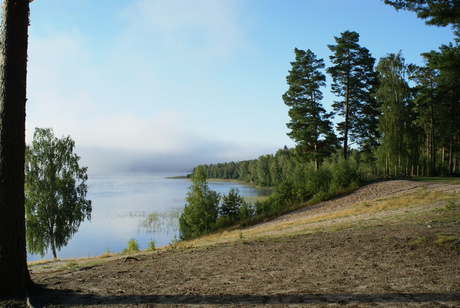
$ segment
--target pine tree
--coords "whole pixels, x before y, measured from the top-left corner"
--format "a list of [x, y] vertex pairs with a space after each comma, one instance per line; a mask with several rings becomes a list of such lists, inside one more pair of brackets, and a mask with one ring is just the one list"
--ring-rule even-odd
[[223, 196], [221, 205], [219, 209], [219, 214], [230, 223], [233, 223], [237, 221], [239, 217], [240, 209], [245, 203], [244, 198], [239, 194], [239, 190], [236, 188], [231, 188], [228, 194]]
[[335, 112], [339, 115], [344, 117], [344, 121], [338, 124], [338, 130], [342, 133], [343, 147], [343, 157], [347, 158], [349, 144], [349, 140], [358, 144], [362, 147], [368, 147], [374, 143], [377, 138], [377, 123], [375, 120], [378, 115], [378, 107], [373, 96], [373, 92], [377, 82], [376, 73], [374, 69], [375, 60], [371, 55], [369, 50], [359, 45], [359, 34], [351, 31], [344, 31], [340, 37], [335, 37], [336, 45], [327, 45], [333, 54], [330, 58], [333, 65], [326, 70], [332, 76], [333, 80], [331, 87], [334, 94], [343, 100], [333, 102], [333, 107]]
[[453, 174], [454, 170], [454, 165], [460, 146], [460, 54], [458, 50], [458, 46], [454, 46], [451, 44], [441, 46], [438, 51], [421, 54], [427, 59], [429, 67], [437, 71], [438, 75], [436, 79], [437, 83], [435, 94], [437, 102], [437, 107], [442, 113], [443, 117], [443, 121], [439, 123], [440, 127], [441, 137], [440, 141], [442, 146], [447, 149], [449, 159], [448, 164], [445, 168], [448, 174]]
[[384, 0], [385, 4], [392, 5], [395, 9], [399, 10], [401, 9], [415, 12], [420, 19], [425, 19], [427, 24], [440, 26], [444, 27], [450, 25], [459, 33], [460, 29], [460, 1], [456, 0]]
[[325, 86], [325, 76], [321, 71], [325, 67], [323, 59], [317, 59], [316, 55], [310, 50], [305, 51], [295, 48], [295, 61], [291, 63], [292, 67], [286, 79], [289, 86], [288, 90], [283, 96], [284, 103], [290, 107], [289, 114], [291, 120], [286, 126], [291, 130], [287, 135], [296, 142], [296, 154], [303, 160], [314, 159], [316, 168], [319, 168], [320, 162], [324, 157], [330, 155], [334, 150], [337, 144], [337, 140], [330, 119], [332, 114], [326, 112], [321, 103], [323, 95], [320, 89]]

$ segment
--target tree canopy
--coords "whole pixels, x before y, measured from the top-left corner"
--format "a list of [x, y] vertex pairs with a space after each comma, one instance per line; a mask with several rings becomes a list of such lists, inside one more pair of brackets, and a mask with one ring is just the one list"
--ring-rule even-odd
[[289, 88], [283, 96], [284, 103], [290, 107], [289, 114], [291, 121], [286, 125], [290, 130], [287, 135], [296, 142], [296, 150], [297, 156], [304, 160], [314, 159], [316, 168], [319, 168], [320, 160], [329, 155], [334, 151], [337, 144], [337, 139], [334, 132], [331, 120], [332, 114], [326, 112], [321, 102], [323, 95], [320, 89], [325, 86], [326, 77], [321, 70], [325, 67], [323, 59], [317, 59], [316, 55], [310, 50], [305, 51], [295, 48], [295, 61], [291, 63], [292, 68], [286, 78]]
[[183, 240], [188, 240], [208, 233], [214, 230], [218, 214], [218, 211], [220, 196], [217, 192], [210, 190], [207, 181], [207, 174], [205, 170], [202, 166], [195, 168], [192, 178], [192, 183], [187, 194], [186, 199], [187, 203], [179, 219], [180, 239]]
[[340, 37], [335, 37], [336, 45], [327, 45], [333, 53], [330, 59], [333, 65], [326, 70], [332, 76], [333, 82], [331, 86], [332, 92], [342, 100], [335, 101], [332, 105], [336, 114], [340, 115], [344, 118], [343, 122], [338, 123], [338, 130], [342, 133], [343, 149], [343, 157], [347, 158], [349, 144], [349, 140], [358, 144], [363, 147], [372, 142], [376, 139], [378, 109], [373, 94], [377, 80], [377, 76], [374, 68], [375, 58], [372, 57], [368, 49], [359, 45], [359, 34], [353, 31], [344, 31]]
[[[380, 153], [379, 159], [382, 166], [393, 166], [400, 170], [406, 170], [407, 167], [417, 163], [419, 151], [416, 150], [418, 142], [418, 136], [415, 121], [416, 117], [415, 113], [413, 95], [408, 83], [408, 79], [409, 69], [401, 53], [396, 54], [390, 54], [380, 59], [377, 68], [379, 73], [380, 85], [376, 95], [377, 99], [380, 103], [381, 107], [381, 115], [379, 119], [379, 129], [382, 135], [381, 142], [378, 153]], [[385, 168], [385, 174], [391, 173], [389, 169]]]
[[458, 29], [460, 22], [460, 0], [384, 0], [386, 4], [392, 5], [395, 9], [400, 10], [400, 9], [415, 12], [420, 19], [425, 19], [427, 24], [441, 26], [452, 25]]
[[30, 146], [26, 150], [26, 157], [25, 180], [27, 241], [29, 252], [42, 255], [50, 248], [54, 258], [57, 259], [57, 251], [66, 246], [71, 237], [77, 232], [82, 221], [90, 219], [92, 210], [91, 201], [86, 199], [87, 189], [87, 168], [79, 166], [79, 156], [74, 153], [75, 142], [69, 137], [58, 138], [54, 136], [52, 128], [35, 128], [34, 138]]

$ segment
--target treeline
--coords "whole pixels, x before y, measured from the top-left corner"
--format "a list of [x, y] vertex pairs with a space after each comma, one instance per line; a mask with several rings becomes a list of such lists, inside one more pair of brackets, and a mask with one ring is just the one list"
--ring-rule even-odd
[[[180, 240], [188, 240], [226, 227], [247, 226], [265, 220], [302, 207], [308, 202], [318, 202], [356, 188], [362, 183], [362, 177], [358, 167], [357, 152], [353, 152], [347, 160], [337, 155], [328, 158], [318, 170], [312, 162], [298, 162], [292, 157], [293, 149], [280, 150], [274, 155], [265, 155], [256, 160], [222, 164], [197, 166], [191, 176], [192, 184], [186, 198], [187, 203], [179, 220]], [[243, 167], [248, 164], [255, 165], [254, 173], [248, 172], [241, 172], [238, 179], [249, 178], [253, 174], [255, 179], [274, 178], [281, 175], [284, 169], [285, 174], [280, 178], [271, 195], [265, 201], [248, 202], [241, 197], [238, 190], [233, 189], [226, 195], [221, 195], [209, 189], [207, 182], [209, 172], [216, 172], [215, 176], [221, 174], [237, 176], [235, 172], [237, 166]], [[278, 162], [284, 160], [286, 169], [273, 168]]]
[[[198, 166], [194, 173], [199, 169], [203, 177], [241, 180], [264, 186], [275, 187], [272, 194], [266, 201], [243, 205], [245, 217], [236, 215], [230, 222], [245, 224], [282, 214], [311, 202], [323, 200], [357, 187], [366, 177], [381, 177], [406, 175], [457, 175], [459, 168], [460, 140], [460, 57], [459, 46], [451, 43], [440, 46], [438, 50], [422, 53], [425, 65], [421, 66], [406, 63], [402, 53], [390, 53], [377, 61], [367, 48], [360, 46], [358, 32], [346, 31], [335, 37], [335, 44], [329, 45], [331, 66], [326, 68], [323, 59], [319, 58], [310, 50], [295, 49], [295, 59], [286, 78], [288, 89], [282, 96], [283, 101], [289, 108], [288, 136], [297, 143], [294, 149], [283, 148], [272, 155], [264, 155], [252, 160]], [[417, 12], [421, 18], [427, 18], [431, 24], [442, 26], [452, 25], [460, 42], [460, 19], [456, 5], [446, 6], [435, 1], [412, 1], [406, 5], [404, 1], [384, 1], [398, 8]], [[213, 219], [201, 235], [216, 229], [226, 216], [220, 211], [220, 197], [210, 194], [214, 199]], [[192, 226], [188, 217], [206, 215], [206, 211], [196, 214], [199, 206], [191, 206], [196, 200], [189, 199], [189, 204], [181, 217], [181, 233]], [[326, 85], [326, 73], [332, 79], [331, 91], [336, 97], [329, 112], [323, 107], [323, 89]], [[336, 116], [341, 117], [334, 128], [332, 120]]]
[[[458, 175], [460, 162], [460, 56], [459, 47], [452, 44], [440, 46], [439, 50], [421, 54], [427, 65], [419, 66], [406, 63], [402, 53], [390, 54], [380, 59], [376, 65], [368, 50], [358, 45], [359, 34], [347, 31], [335, 39], [338, 44], [329, 46], [335, 54], [330, 57], [334, 65], [326, 69], [333, 78], [332, 88], [338, 99], [332, 104], [333, 112], [327, 112], [322, 105], [322, 96], [321, 88], [325, 86], [324, 61], [316, 57], [313, 52], [295, 49], [296, 58], [287, 77], [288, 89], [283, 96], [284, 103], [288, 106], [291, 120], [286, 126], [291, 130], [287, 133], [296, 143], [295, 150], [283, 149], [272, 155], [262, 156], [255, 160], [217, 164], [206, 166], [208, 177], [243, 180], [262, 186], [276, 186], [285, 181], [300, 162], [314, 162], [317, 170], [326, 158], [339, 152], [346, 159], [352, 150], [359, 151], [359, 165], [377, 176], [405, 174], [416, 176]], [[332, 116], [339, 116], [343, 119], [334, 129], [331, 120]]]
[[208, 177], [208, 178], [231, 179], [252, 183], [258, 186], [267, 187], [273, 187], [290, 178], [293, 171], [297, 169], [298, 162], [294, 159], [294, 150], [286, 147], [277, 151], [276, 154], [269, 154], [261, 156], [257, 159], [247, 160], [206, 165], [202, 165]]
[[[321, 88], [325, 86], [324, 61], [318, 58], [310, 51], [295, 49], [296, 58], [287, 77], [288, 89], [283, 96], [284, 103], [288, 106], [291, 120], [287, 125], [290, 130], [287, 134], [297, 143], [294, 149], [285, 148], [272, 155], [265, 155], [253, 160], [205, 165], [208, 177], [246, 181], [262, 186], [274, 187], [291, 178], [292, 171], [304, 162], [312, 162], [318, 170], [327, 158], [339, 154], [345, 159], [354, 151], [360, 169], [377, 177], [404, 174], [415, 176], [459, 175], [460, 133], [460, 56], [459, 47], [452, 44], [440, 46], [440, 50], [422, 54], [426, 65], [420, 66], [405, 63], [402, 53], [388, 55], [380, 59], [376, 65], [368, 50], [358, 45], [359, 34], [347, 31], [335, 39], [338, 44], [329, 47], [335, 53], [331, 58], [334, 65], [326, 69], [333, 78], [332, 89], [339, 99], [332, 104], [333, 112], [328, 112], [323, 108]], [[331, 120], [332, 116], [341, 116], [344, 120], [334, 130]]]
[[[296, 154], [295, 149], [285, 147], [279, 150], [274, 154], [263, 155], [256, 159], [212, 164], [206, 164], [197, 166], [194, 170], [198, 167], [203, 168], [208, 178], [213, 178], [233, 180], [248, 182], [261, 187], [275, 187], [285, 182], [301, 180], [305, 178], [305, 172], [311, 169], [313, 163], [299, 161]], [[368, 165], [358, 163], [361, 160], [359, 151], [351, 150], [351, 161], [358, 172], [366, 178], [372, 176]], [[341, 155], [338, 153], [329, 157], [325, 163], [329, 166], [333, 165], [339, 161]]]
[[[460, 56], [459, 47], [452, 44], [442, 45], [439, 50], [422, 53], [425, 65], [421, 66], [406, 63], [402, 53], [391, 53], [377, 61], [367, 48], [360, 46], [358, 32], [346, 31], [335, 37], [336, 44], [328, 46], [332, 53], [330, 58], [332, 65], [325, 69], [324, 59], [319, 59], [312, 51], [295, 49], [295, 61], [291, 62], [292, 67], [287, 77], [288, 89], [283, 96], [283, 101], [289, 108], [290, 122], [286, 124], [290, 130], [287, 134], [296, 142], [295, 153], [299, 160], [306, 161], [314, 161], [318, 170], [325, 158], [340, 151], [345, 159], [352, 148], [361, 152], [361, 162], [367, 164], [377, 174], [393, 174], [408, 173], [414, 175], [453, 175], [458, 173], [460, 144]], [[327, 113], [322, 103], [323, 96], [322, 89], [327, 85], [325, 72], [332, 78], [331, 91], [338, 98], [332, 104], [332, 111]], [[331, 118], [340, 117], [334, 130]]]

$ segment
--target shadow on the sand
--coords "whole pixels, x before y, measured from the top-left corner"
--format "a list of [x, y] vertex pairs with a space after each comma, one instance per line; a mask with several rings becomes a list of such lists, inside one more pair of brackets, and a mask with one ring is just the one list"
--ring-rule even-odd
[[127, 294], [100, 296], [101, 295], [86, 294], [69, 290], [55, 290], [44, 288], [39, 286], [31, 294], [31, 303], [34, 308], [43, 307], [53, 305], [80, 305], [89, 306], [112, 305], [155, 304], [216, 305], [229, 304], [263, 305], [270, 304], [329, 304], [333, 303], [340, 304], [366, 304], [428, 303], [432, 302], [443, 303], [460, 303], [460, 293], [395, 293], [373, 294], [318, 294], [278, 295], [201, 295], [197, 294], [179, 295], [131, 295]]

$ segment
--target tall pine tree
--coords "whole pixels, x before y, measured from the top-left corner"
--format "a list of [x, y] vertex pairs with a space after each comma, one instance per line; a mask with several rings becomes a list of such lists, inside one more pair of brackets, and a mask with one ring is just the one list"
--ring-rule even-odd
[[295, 61], [291, 63], [292, 67], [286, 79], [289, 86], [288, 90], [283, 96], [284, 103], [290, 107], [289, 114], [291, 120], [286, 126], [291, 130], [287, 135], [296, 142], [296, 152], [298, 156], [303, 159], [313, 159], [318, 170], [321, 161], [324, 157], [329, 155], [334, 151], [337, 144], [337, 139], [334, 133], [332, 123], [330, 120], [331, 114], [326, 112], [321, 103], [323, 95], [320, 89], [325, 86], [325, 76], [321, 71], [325, 67], [323, 59], [317, 59], [316, 55], [310, 50], [305, 51], [295, 48]]
[[343, 156], [347, 159], [349, 141], [355, 142], [363, 148], [367, 148], [374, 144], [377, 137], [377, 124], [376, 119], [379, 113], [373, 94], [377, 80], [374, 68], [375, 60], [371, 55], [369, 50], [359, 45], [359, 34], [351, 31], [344, 31], [340, 37], [335, 37], [336, 45], [327, 45], [333, 54], [330, 58], [333, 65], [326, 70], [332, 76], [333, 80], [331, 87], [334, 94], [342, 99], [339, 101], [335, 101], [333, 105], [334, 111], [339, 115], [344, 117], [344, 121], [338, 124], [338, 130], [342, 133], [343, 147]]

